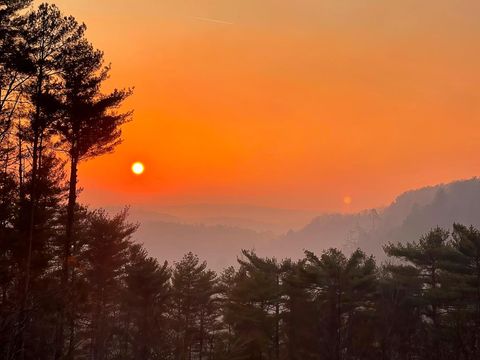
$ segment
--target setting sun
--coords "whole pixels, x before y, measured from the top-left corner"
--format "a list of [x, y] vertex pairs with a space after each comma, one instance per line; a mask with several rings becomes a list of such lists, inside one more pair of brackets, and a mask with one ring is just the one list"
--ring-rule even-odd
[[144, 163], [139, 162], [135, 162], [132, 166], [132, 172], [137, 175], [140, 175], [144, 173], [145, 168], [143, 164]]

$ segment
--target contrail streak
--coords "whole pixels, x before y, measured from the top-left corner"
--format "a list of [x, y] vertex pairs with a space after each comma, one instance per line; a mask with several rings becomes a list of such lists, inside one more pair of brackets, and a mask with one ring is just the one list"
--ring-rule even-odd
[[221, 24], [228, 25], [232, 25], [235, 23], [222, 20], [215, 19], [203, 17], [191, 17], [191, 18], [196, 20], [208, 22]]

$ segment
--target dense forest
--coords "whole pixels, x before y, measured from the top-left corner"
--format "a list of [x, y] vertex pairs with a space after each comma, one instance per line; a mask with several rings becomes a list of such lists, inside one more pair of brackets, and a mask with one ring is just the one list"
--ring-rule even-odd
[[123, 88], [104, 93], [102, 86], [110, 73], [103, 56], [85, 37], [85, 26], [69, 16], [64, 16], [56, 6], [44, 4], [32, 10], [30, 0], [0, 0], [0, 359], [20, 359], [139, 359], [200, 359], [272, 359], [480, 359], [480, 230], [455, 223], [451, 232], [436, 227], [422, 237], [403, 244], [391, 244], [383, 248], [391, 261], [382, 265], [360, 250], [347, 254], [331, 248], [318, 255], [307, 250], [302, 260], [263, 258], [248, 250], [240, 254], [238, 263], [220, 273], [209, 270], [207, 264], [191, 253], [171, 265], [148, 256], [144, 248], [130, 239], [138, 226], [128, 222], [127, 210], [113, 216], [100, 209], [89, 209], [78, 203], [78, 166], [81, 162], [113, 151], [121, 140], [121, 126], [131, 119], [131, 113], [119, 109], [132, 90]]

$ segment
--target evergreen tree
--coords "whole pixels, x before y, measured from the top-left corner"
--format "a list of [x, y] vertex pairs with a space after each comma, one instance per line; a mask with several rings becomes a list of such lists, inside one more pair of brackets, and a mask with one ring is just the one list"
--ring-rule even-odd
[[123, 292], [123, 321], [124, 344], [117, 350], [123, 357], [137, 360], [164, 359], [171, 358], [173, 351], [171, 347], [171, 333], [168, 329], [170, 324], [167, 314], [170, 303], [170, 270], [167, 263], [160, 265], [157, 260], [149, 257], [144, 249], [139, 245], [132, 245], [129, 250], [129, 260], [126, 268], [125, 285]]
[[372, 314], [374, 310], [373, 303], [376, 287], [376, 266], [373, 258], [367, 256], [358, 249], [348, 258], [337, 249], [331, 249], [326, 251], [319, 257], [310, 252], [306, 252], [305, 274], [308, 278], [307, 284], [317, 308], [319, 336], [318, 341], [318, 354], [325, 354], [322, 358], [334, 360], [347, 359], [366, 359], [372, 357], [374, 350], [371, 346], [373, 342], [370, 337], [373, 333]]
[[212, 314], [213, 296], [217, 293], [216, 284], [216, 277], [215, 273], [207, 269], [207, 262], [200, 262], [199, 258], [191, 253], [187, 253], [180, 262], [175, 263], [172, 276], [172, 310], [171, 314], [173, 322], [173, 327], [175, 334], [175, 359], [181, 360], [202, 359], [207, 350], [210, 322], [215, 319], [210, 316]]
[[456, 255], [452, 264], [449, 269], [452, 274], [454, 282], [452, 286], [454, 293], [449, 307], [452, 318], [450, 322], [456, 325], [454, 333], [457, 340], [458, 346], [452, 350], [458, 352], [462, 352], [465, 359], [472, 359], [480, 357], [480, 231], [472, 226], [468, 227], [458, 224], [453, 224], [453, 237], [452, 246], [456, 251]]
[[305, 260], [301, 260], [297, 262], [289, 260], [284, 262], [285, 271], [283, 278], [283, 291], [285, 299], [285, 309], [283, 317], [285, 323], [284, 334], [286, 341], [286, 350], [287, 354], [283, 357], [292, 360], [313, 360], [318, 358], [318, 348], [317, 344], [318, 322], [316, 318], [316, 308], [314, 300], [309, 290], [308, 279], [305, 275]]
[[[15, 196], [10, 199], [14, 205], [6, 235], [1, 241], [2, 253], [2, 258], [6, 260], [5, 265], [9, 271], [9, 276], [5, 279], [3, 296], [4, 304], [8, 306], [9, 315], [5, 318], [10, 327], [10, 336], [4, 344], [6, 353], [5, 358], [32, 358], [39, 359], [48, 358], [49, 340], [54, 333], [54, 327], [55, 307], [58, 296], [55, 280], [51, 275], [54, 270], [53, 254], [51, 248], [58, 227], [59, 211], [63, 193], [62, 184], [62, 163], [51, 153], [46, 153], [39, 169], [37, 192], [38, 197], [33, 240], [29, 249], [23, 240], [28, 232], [30, 207], [31, 203], [27, 200], [22, 200]], [[31, 261], [30, 274], [30, 285], [28, 303], [24, 302], [25, 281], [24, 270], [24, 263], [29, 253]], [[24, 186], [31, 186], [27, 181]]]
[[275, 259], [262, 259], [253, 252], [243, 250], [242, 254], [246, 260], [239, 260], [240, 268], [233, 279], [233, 283], [228, 292], [228, 298], [225, 311], [225, 321], [229, 326], [234, 340], [231, 345], [230, 356], [235, 359], [249, 358], [254, 359], [280, 359], [281, 341], [281, 336], [280, 332], [282, 303], [281, 276], [283, 269]]
[[104, 360], [108, 358], [108, 354], [116, 349], [120, 343], [118, 332], [119, 324], [116, 316], [121, 308], [119, 300], [122, 294], [122, 285], [125, 274], [125, 268], [128, 263], [128, 254], [131, 243], [130, 237], [138, 226], [126, 223], [127, 212], [126, 210], [110, 218], [104, 211], [95, 211], [89, 214], [87, 236], [88, 241], [85, 256], [88, 263], [85, 273], [89, 291], [88, 298], [88, 347], [89, 358], [96, 360]]
[[[123, 90], [117, 90], [105, 95], [101, 93], [101, 86], [108, 76], [109, 68], [103, 66], [103, 53], [93, 48], [86, 39], [80, 38], [77, 42], [71, 43], [65, 48], [63, 58], [60, 65], [63, 86], [61, 90], [61, 116], [54, 122], [54, 128], [61, 137], [59, 144], [69, 156], [70, 165], [69, 188], [63, 257], [63, 270], [62, 285], [65, 294], [64, 307], [68, 305], [68, 300], [73, 284], [69, 284], [70, 273], [75, 269], [70, 269], [69, 262], [74, 244], [73, 230], [77, 197], [78, 167], [80, 161], [99, 156], [112, 151], [120, 142], [121, 131], [120, 126], [128, 120], [130, 113], [118, 113], [116, 110], [129, 95], [131, 91]], [[60, 324], [61, 332], [64, 324]]]
[[422, 315], [422, 308], [423, 304], [422, 295], [422, 283], [419, 281], [418, 270], [411, 266], [401, 266], [397, 265], [393, 266], [386, 265], [381, 271], [379, 275], [378, 288], [378, 293], [375, 305], [376, 321], [375, 333], [379, 344], [379, 358], [384, 359], [412, 359], [420, 357], [420, 345], [423, 339], [422, 335], [423, 328]]
[[390, 270], [400, 276], [415, 276], [420, 283], [422, 290], [421, 295], [421, 299], [423, 303], [422, 310], [422, 315], [429, 319], [430, 324], [426, 327], [428, 340], [425, 344], [422, 355], [424, 358], [439, 359], [446, 358], [445, 348], [442, 345], [442, 340], [445, 335], [444, 326], [442, 319], [444, 312], [444, 304], [448, 299], [450, 293], [446, 290], [449, 286], [448, 282], [449, 278], [447, 270], [454, 257], [453, 250], [448, 242], [449, 236], [448, 232], [439, 228], [435, 228], [425, 235], [417, 242], [403, 244], [389, 245], [384, 248], [387, 255], [396, 257], [406, 262], [409, 266], [402, 265], [396, 266], [390, 266]]
[[1, 0], [0, 3], [0, 107], [0, 143], [6, 141], [17, 109], [21, 101], [23, 86], [31, 74], [32, 68], [25, 51], [25, 43], [20, 35], [24, 19], [18, 15], [20, 11], [26, 8], [31, 2], [31, 0]]
[[[59, 105], [56, 94], [60, 86], [58, 75], [60, 61], [63, 57], [63, 51], [66, 46], [75, 42], [82, 37], [85, 29], [83, 25], [78, 24], [73, 17], [64, 17], [55, 5], [41, 4], [37, 10], [30, 13], [25, 20], [21, 33], [26, 45], [26, 53], [33, 69], [33, 73], [25, 87], [26, 100], [30, 103], [28, 121], [27, 132], [24, 136], [31, 144], [31, 165], [29, 187], [28, 191], [30, 203], [26, 239], [27, 254], [24, 266], [25, 277], [24, 282], [24, 293], [22, 303], [24, 316], [22, 329], [28, 321], [27, 316], [27, 305], [29, 300], [31, 283], [32, 250], [34, 239], [36, 217], [38, 202], [39, 171], [43, 160], [44, 150], [51, 142], [51, 126], [54, 120], [59, 114]], [[57, 348], [56, 358], [60, 357], [61, 349]], [[59, 344], [62, 341], [60, 333]], [[22, 338], [26, 334], [22, 331]]]

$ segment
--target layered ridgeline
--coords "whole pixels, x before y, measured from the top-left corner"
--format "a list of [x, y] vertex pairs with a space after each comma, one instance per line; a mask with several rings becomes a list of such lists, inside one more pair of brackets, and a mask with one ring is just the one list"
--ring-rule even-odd
[[[332, 213], [317, 216], [312, 212], [242, 206], [226, 206], [200, 205], [164, 208], [159, 211], [147, 210], [132, 205], [129, 218], [142, 224], [134, 237], [145, 245], [152, 255], [171, 260], [177, 259], [187, 252], [192, 251], [204, 258], [215, 268], [220, 268], [234, 262], [241, 249], [255, 249], [259, 254], [298, 258], [302, 257], [305, 249], [320, 251], [329, 247], [339, 248], [348, 253], [359, 247], [372, 254], [380, 261], [386, 258], [382, 248], [388, 241], [398, 242], [412, 241], [438, 225], [450, 230], [454, 222], [476, 226], [480, 226], [480, 179], [475, 178], [408, 191], [398, 196], [392, 204], [383, 208], [371, 209], [351, 214]], [[119, 211], [115, 207], [112, 212]]]
[[[255, 249], [262, 252], [275, 247], [279, 237], [283, 236], [291, 229], [300, 229], [316, 215], [314, 212], [267, 208], [243, 205], [218, 205], [198, 204], [194, 205], [161, 208], [130, 206], [129, 217], [131, 221], [139, 222], [140, 226], [134, 237], [137, 241], [143, 243], [152, 255], [172, 261], [181, 257], [187, 252], [191, 251], [208, 260], [209, 264], [217, 270], [236, 262], [237, 255], [244, 249]], [[114, 213], [119, 211], [122, 207], [108, 207], [109, 212]]]
[[303, 249], [311, 249], [317, 252], [327, 247], [338, 247], [348, 252], [360, 247], [368, 253], [372, 253], [380, 260], [385, 258], [383, 246], [389, 242], [402, 242], [413, 241], [429, 230], [438, 226], [448, 229], [452, 228], [453, 222], [476, 226], [480, 225], [480, 179], [473, 179], [432, 186], [406, 192], [397, 197], [392, 204], [382, 209], [372, 209], [353, 214], [329, 214], [320, 216], [312, 220], [308, 225], [297, 231], [291, 231], [284, 236], [280, 238], [273, 251], [279, 256], [302, 256]]

